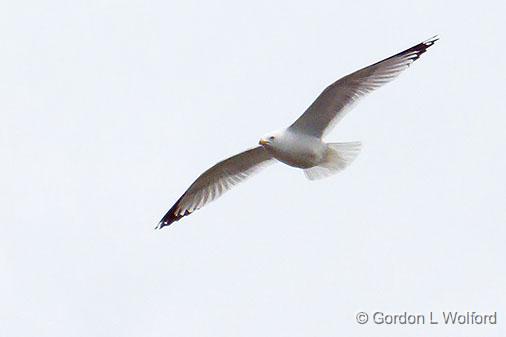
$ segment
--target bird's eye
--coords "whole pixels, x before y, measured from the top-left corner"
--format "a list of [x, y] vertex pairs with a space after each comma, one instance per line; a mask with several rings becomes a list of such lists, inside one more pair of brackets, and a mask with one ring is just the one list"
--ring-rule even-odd
[[274, 140], [275, 137], [274, 136], [270, 136], [269, 139], [270, 140]]

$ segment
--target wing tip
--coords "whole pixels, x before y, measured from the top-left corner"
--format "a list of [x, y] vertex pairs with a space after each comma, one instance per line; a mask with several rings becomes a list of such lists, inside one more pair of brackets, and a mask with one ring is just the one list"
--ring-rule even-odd
[[434, 43], [440, 39], [438, 34], [437, 34], [432, 37], [422, 42], [422, 44], [426, 45], [428, 47], [432, 46]]
[[156, 227], [154, 228], [157, 229], [161, 229], [164, 227], [170, 226], [173, 223], [178, 221], [184, 217], [192, 213], [191, 211], [187, 210], [185, 210], [183, 214], [180, 214], [176, 213], [175, 209], [177, 206], [177, 202], [175, 206], [170, 209], [160, 221]]
[[165, 216], [162, 220], [161, 219], [157, 225], [156, 224], [155, 230], [158, 230], [163, 228], [164, 227], [168, 226], [173, 222], [175, 221], [168, 222], [170, 221], [166, 220], [165, 221]]
[[434, 36], [408, 49], [396, 55], [394, 55], [394, 57], [399, 56], [405, 56], [413, 62], [417, 60], [420, 56], [426, 52], [428, 48], [432, 46], [435, 42], [439, 40], [439, 36], [438, 35], [434, 35]]
[[170, 226], [173, 223], [178, 221], [185, 216], [189, 214], [188, 212], [184, 212], [186, 213], [183, 215], [173, 213], [171, 209], [163, 218], [162, 218], [155, 228], [156, 230], [161, 229], [164, 227]]
[[177, 210], [179, 203], [184, 196], [183, 194], [176, 202], [163, 217], [159, 222], [155, 228], [156, 229], [161, 229], [164, 227], [170, 226], [174, 222], [178, 221], [185, 216], [189, 215], [191, 212], [187, 210], [185, 210], [183, 214], [180, 214]]

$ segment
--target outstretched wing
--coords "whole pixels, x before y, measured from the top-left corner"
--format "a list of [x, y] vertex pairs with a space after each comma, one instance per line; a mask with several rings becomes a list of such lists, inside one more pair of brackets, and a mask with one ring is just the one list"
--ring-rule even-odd
[[259, 169], [272, 161], [272, 157], [263, 147], [259, 146], [248, 150], [238, 154], [220, 162], [209, 169], [199, 176], [195, 181], [177, 201], [161, 220], [156, 228], [161, 228], [181, 219], [210, 202], [216, 199], [233, 186], [244, 180]]
[[431, 46], [438, 40], [438, 37], [434, 37], [388, 58], [343, 77], [326, 88], [306, 111], [290, 126], [291, 129], [314, 136], [320, 137], [330, 130], [361, 97], [397, 77], [402, 71], [406, 69], [425, 52]]

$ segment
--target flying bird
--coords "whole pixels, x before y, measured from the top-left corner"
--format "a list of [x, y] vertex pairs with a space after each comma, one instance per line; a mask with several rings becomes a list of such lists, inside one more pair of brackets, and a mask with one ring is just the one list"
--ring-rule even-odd
[[303, 170], [306, 177], [311, 180], [323, 178], [343, 170], [355, 159], [361, 148], [361, 142], [333, 143], [326, 143], [322, 139], [345, 114], [360, 98], [395, 78], [423, 54], [439, 39], [435, 36], [397, 54], [345, 76], [328, 86], [296, 121], [286, 129], [269, 133], [259, 140], [259, 146], [247, 150], [218, 163], [200, 175], [190, 186], [163, 217], [156, 228], [168, 226], [216, 199], [226, 191], [266, 166], [275, 162], [280, 162]]

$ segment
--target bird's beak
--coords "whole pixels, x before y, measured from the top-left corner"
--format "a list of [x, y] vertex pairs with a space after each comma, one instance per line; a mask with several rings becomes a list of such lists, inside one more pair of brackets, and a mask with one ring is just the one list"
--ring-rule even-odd
[[261, 145], [265, 145], [269, 144], [269, 141], [263, 138], [261, 140], [260, 138], [259, 144]]

